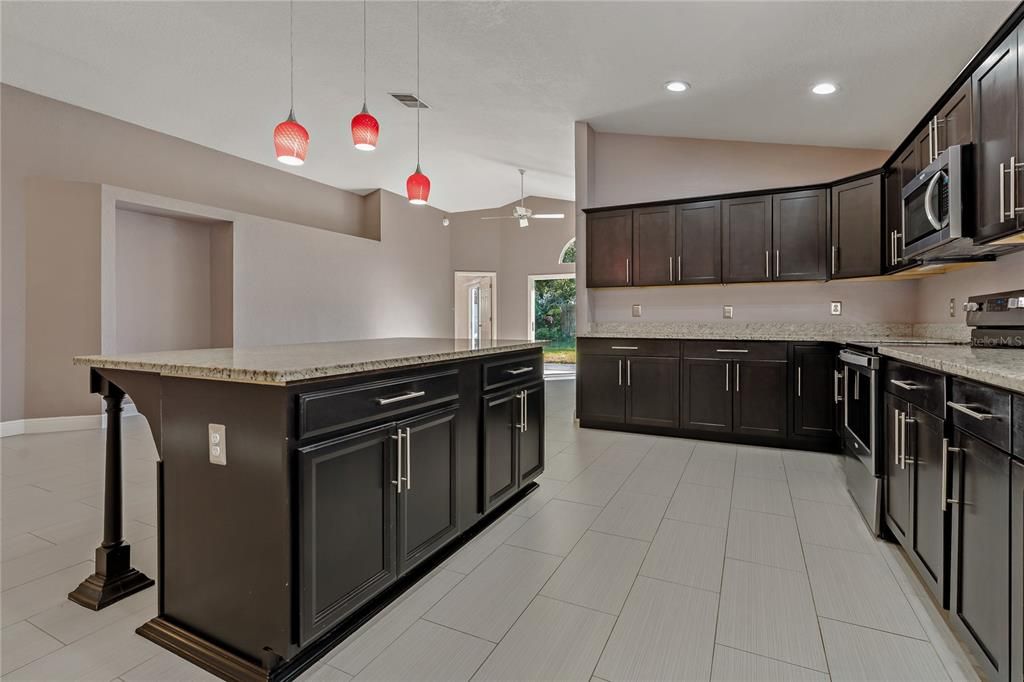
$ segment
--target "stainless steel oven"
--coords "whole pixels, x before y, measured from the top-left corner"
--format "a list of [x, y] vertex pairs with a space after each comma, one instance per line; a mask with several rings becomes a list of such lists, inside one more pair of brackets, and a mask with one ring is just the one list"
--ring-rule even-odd
[[943, 152], [902, 189], [902, 238], [904, 258], [949, 259], [973, 254], [977, 249], [973, 243], [973, 226], [972, 145], [953, 145]]
[[847, 488], [873, 533], [877, 535], [881, 532], [882, 476], [881, 454], [879, 449], [878, 418], [880, 357], [868, 349], [862, 350], [844, 348], [839, 352], [843, 381], [842, 403], [843, 445], [845, 457], [843, 465]]

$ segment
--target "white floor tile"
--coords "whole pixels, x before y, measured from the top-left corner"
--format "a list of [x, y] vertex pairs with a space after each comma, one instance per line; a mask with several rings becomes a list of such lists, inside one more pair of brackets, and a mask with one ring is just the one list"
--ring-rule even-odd
[[649, 543], [623, 537], [588, 531], [558, 568], [541, 591], [543, 595], [614, 615], [619, 613], [639, 570]]
[[506, 544], [512, 545], [560, 556], [566, 556], [579, 539], [601, 512], [602, 507], [575, 503], [559, 499], [551, 499], [537, 514], [532, 517], [507, 540]]
[[633, 538], [650, 542], [653, 538], [663, 517], [669, 502], [667, 498], [632, 493], [620, 490], [611, 500], [591, 526], [592, 530]]
[[732, 507], [758, 512], [790, 516], [794, 516], [787, 481], [774, 479], [746, 477], [737, 475], [733, 490]]
[[650, 577], [716, 592], [720, 590], [726, 544], [726, 529], [665, 519], [662, 523], [641, 568], [640, 574]]
[[62, 647], [63, 643], [55, 639], [27, 621], [22, 621], [0, 629], [0, 675], [4, 675]]
[[723, 528], [727, 527], [730, 513], [731, 490], [700, 485], [696, 485], [680, 482], [666, 512], [666, 518], [693, 523], [716, 526]]
[[829, 668], [833, 682], [844, 682], [848, 680], [929, 681], [950, 679], [930, 643], [924, 641], [821, 618], [821, 632], [828, 658]]
[[421, 620], [416, 622], [357, 676], [356, 680], [377, 680], [387, 682], [398, 680], [411, 680], [444, 681], [469, 680], [490, 653], [494, 646], [491, 642], [429, 622]]
[[713, 668], [711, 678], [712, 682], [827, 682], [829, 678], [825, 673], [793, 665], [761, 656], [718, 645], [715, 648]]
[[784, 516], [754, 512], [733, 508], [730, 521], [726, 554], [730, 558], [803, 572], [805, 568], [802, 548], [796, 522], [793, 518]]

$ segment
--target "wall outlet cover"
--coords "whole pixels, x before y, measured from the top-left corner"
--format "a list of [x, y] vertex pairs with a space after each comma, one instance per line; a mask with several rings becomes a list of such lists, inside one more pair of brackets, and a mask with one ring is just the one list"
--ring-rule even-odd
[[723, 319], [734, 319], [734, 309], [732, 305], [724, 305], [723, 308]]
[[641, 317], [642, 311], [642, 306], [639, 304], [632, 304], [632, 316], [637, 318]]
[[224, 425], [216, 424], [208, 424], [208, 431], [209, 459], [212, 464], [226, 466], [226, 429]]
[[841, 301], [832, 301], [830, 305], [830, 311], [831, 315], [842, 315], [842, 305]]
[[949, 299], [949, 316], [954, 319], [957, 315], [956, 304], [956, 300], [954, 296]]

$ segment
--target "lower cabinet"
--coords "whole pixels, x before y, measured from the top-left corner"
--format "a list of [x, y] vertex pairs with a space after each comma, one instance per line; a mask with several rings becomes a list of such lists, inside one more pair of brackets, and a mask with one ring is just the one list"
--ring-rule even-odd
[[792, 401], [792, 418], [791, 435], [798, 437], [829, 438], [834, 435], [836, 427], [836, 401], [837, 389], [835, 369], [836, 359], [836, 349], [830, 344], [794, 344], [792, 348], [793, 384], [791, 389]]
[[1012, 590], [1010, 579], [1011, 497], [1011, 457], [959, 428], [954, 433], [950, 459], [954, 473], [951, 506], [953, 512], [952, 535], [950, 612], [955, 626], [990, 680], [1010, 680], [1010, 634]]
[[735, 380], [733, 391], [733, 432], [740, 434], [780, 437], [786, 436], [787, 424], [787, 363], [783, 361], [753, 360], [733, 360]]
[[622, 356], [587, 354], [581, 353], [578, 357], [577, 375], [578, 387], [578, 418], [583, 421], [613, 424], [624, 424], [626, 412], [624, 370], [624, 360]]
[[905, 548], [910, 542], [911, 488], [911, 472], [907, 469], [903, 454], [903, 443], [904, 417], [909, 409], [909, 404], [904, 400], [886, 391], [883, 403], [883, 417], [885, 440], [883, 449], [885, 478], [884, 485], [884, 506], [887, 526]]
[[681, 421], [683, 428], [697, 430], [721, 432], [731, 432], [733, 425], [733, 411], [731, 387], [732, 383], [732, 361], [702, 358], [684, 358], [682, 365], [682, 392], [683, 396]]
[[906, 467], [911, 472], [910, 497], [912, 525], [911, 530], [910, 555], [926, 585], [942, 606], [948, 604], [946, 578], [948, 574], [949, 516], [945, 499], [948, 488], [949, 463], [945, 433], [945, 421], [911, 404], [906, 422]]
[[481, 484], [481, 511], [486, 513], [504, 501], [520, 488], [520, 482], [530, 480], [542, 471], [544, 466], [543, 399], [543, 381], [526, 386], [518, 386], [484, 397], [483, 418]]
[[578, 368], [579, 394], [579, 417], [582, 421], [618, 425], [630, 424], [662, 428], [677, 428], [679, 424], [679, 359], [675, 357], [660, 357], [596, 355], [580, 355]]

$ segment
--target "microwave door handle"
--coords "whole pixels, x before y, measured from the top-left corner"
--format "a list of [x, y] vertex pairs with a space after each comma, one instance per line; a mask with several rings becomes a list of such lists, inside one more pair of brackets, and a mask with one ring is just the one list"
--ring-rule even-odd
[[932, 202], [934, 195], [936, 186], [942, 176], [942, 172], [936, 172], [928, 184], [925, 196], [925, 212], [928, 220], [936, 230], [940, 230], [944, 227], [933, 209]]

